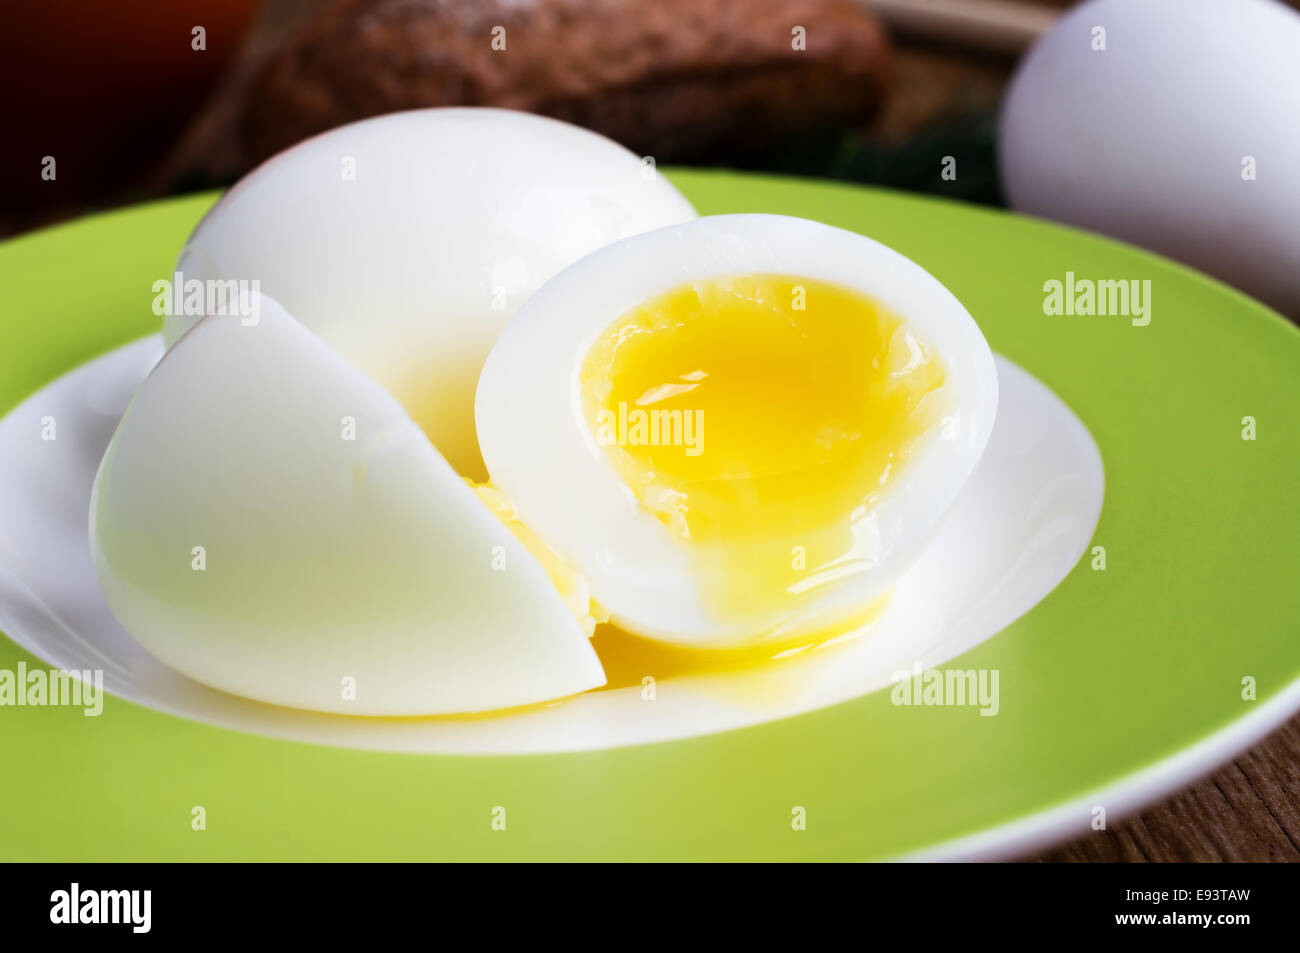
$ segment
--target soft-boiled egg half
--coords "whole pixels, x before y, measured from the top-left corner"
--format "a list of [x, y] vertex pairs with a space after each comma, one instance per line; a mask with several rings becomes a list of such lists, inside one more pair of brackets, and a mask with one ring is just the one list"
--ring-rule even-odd
[[[300, 183], [336, 153], [318, 144], [345, 133], [361, 170], [386, 160], [358, 130], [385, 128], [375, 119], [316, 139], [255, 172], [195, 232], [181, 265], [200, 259], [215, 277], [264, 276], [258, 320], [222, 315], [167, 322], [168, 352], [136, 393], [102, 462], [90, 504], [92, 555], [106, 600], [126, 629], [159, 659], [197, 680], [235, 694], [287, 706], [350, 714], [425, 715], [495, 710], [562, 698], [606, 683], [590, 635], [607, 618], [629, 633], [680, 647], [736, 650], [812, 641], [846, 629], [891, 586], [936, 526], [980, 458], [997, 408], [993, 358], [975, 322], [943, 286], [914, 263], [868, 238], [805, 220], [764, 214], [697, 218], [666, 182], [647, 198], [636, 158], [585, 132], [496, 110], [445, 110], [393, 117], [417, 144], [426, 141], [417, 118], [482, 138], [482, 179], [457, 160], [458, 188], [434, 186], [463, 235], [439, 232], [378, 185], [373, 205], [341, 200], [321, 180], [317, 209]], [[517, 264], [528, 299], [507, 324], [477, 292], [507, 260]], [[530, 181], [510, 179], [496, 150], [509, 142], [519, 163], [545, 155]], [[596, 175], [612, 148], [632, 178]], [[494, 198], [501, 174], [511, 182], [513, 205]], [[575, 205], [584, 182], [603, 198]], [[491, 224], [473, 222], [476, 201]]]
[[623, 630], [699, 647], [735, 647], [803, 638], [854, 618], [896, 579], [957, 495], [984, 450], [996, 414], [997, 384], [992, 355], [972, 317], [940, 283], [913, 262], [868, 238], [811, 221], [774, 215], [726, 215], [673, 226], [615, 243], [579, 261], [540, 289], [508, 325], [485, 364], [476, 400], [479, 440], [495, 487], [513, 501], [518, 518], [585, 579], [594, 598]]

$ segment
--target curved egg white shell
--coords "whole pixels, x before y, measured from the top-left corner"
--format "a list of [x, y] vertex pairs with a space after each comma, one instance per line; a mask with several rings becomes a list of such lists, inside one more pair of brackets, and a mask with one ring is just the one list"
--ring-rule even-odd
[[[1300, 14], [1270, 0], [1095, 0], [1068, 11], [1029, 51], [1011, 83], [1003, 107], [999, 137], [1002, 177], [1012, 207], [1111, 235], [1174, 257], [1221, 278], [1279, 308], [1300, 315], [1300, 120]], [[1093, 30], [1105, 29], [1105, 50], [1093, 50]], [[1243, 160], [1254, 159], [1256, 179], [1243, 179]], [[1129, 279], [1140, 275], [1089, 275], [1094, 279]]]
[[704, 218], [630, 238], [596, 251], [556, 276], [533, 295], [502, 334], [482, 371], [476, 407], [480, 444], [494, 483], [514, 500], [521, 519], [586, 577], [593, 595], [622, 627], [643, 635], [684, 644], [722, 646], [741, 643], [793, 621], [777, 616], [720, 620], [707, 611], [686, 548], [632, 495], [585, 422], [580, 389], [580, 367], [596, 338], [623, 314], [651, 298], [692, 280], [758, 273], [788, 274], [836, 283], [869, 294], [914, 327], [945, 362], [950, 400], [949, 439], [930, 439], [861, 526], [855, 556], [875, 566], [828, 590], [817, 608], [831, 612], [852, 609], [887, 589], [946, 511], [982, 454], [996, 414], [997, 380], [991, 352], [973, 319], [947, 289], [919, 266], [885, 246], [863, 236], [807, 220], [775, 215], [729, 215]]
[[[606, 681], [592, 647], [536, 560], [475, 496], [391, 397], [346, 363], [269, 299], [262, 298], [260, 323], [245, 327], [234, 317], [206, 318], [169, 351], [140, 388], [110, 444], [94, 484], [89, 527], [95, 568], [108, 605], [127, 631], [163, 662], [196, 680], [238, 695], [287, 706], [348, 714], [420, 715], [475, 711], [530, 704], [586, 690]], [[345, 679], [354, 679], [355, 701], [344, 698]]]
[[[379, 383], [417, 417], [436, 446], [460, 473], [480, 480], [484, 475], [473, 427], [473, 399], [480, 367], [501, 328], [526, 297], [557, 271], [603, 244], [643, 231], [694, 218], [694, 210], [675, 188], [628, 150], [599, 135], [559, 121], [510, 110], [447, 107], [390, 114], [333, 129], [273, 157], [234, 186], [197, 227], [176, 267], [186, 278], [254, 281], [347, 360]], [[198, 319], [174, 314], [165, 319], [164, 333], [169, 346]]]

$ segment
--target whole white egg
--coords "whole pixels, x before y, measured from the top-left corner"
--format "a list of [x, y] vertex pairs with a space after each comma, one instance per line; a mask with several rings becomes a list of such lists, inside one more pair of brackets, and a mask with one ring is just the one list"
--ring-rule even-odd
[[[650, 164], [605, 137], [559, 121], [503, 109], [445, 108], [396, 113], [354, 123], [314, 137], [272, 158], [237, 183], [197, 226], [176, 266], [185, 279], [254, 282], [350, 363], [379, 383], [403, 405], [457, 471], [476, 480], [485, 476], [473, 428], [473, 398], [481, 364], [500, 330], [519, 305], [548, 278], [587, 253], [616, 239], [696, 217], [691, 205]], [[197, 315], [169, 315], [163, 326], [169, 347], [199, 319]]]
[[1013, 208], [1101, 232], [1164, 253], [1223, 279], [1279, 309], [1300, 315], [1300, 42], [1300, 14], [1272, 0], [1091, 0], [1070, 10], [1032, 47], [1020, 66], [1005, 98], [999, 135], [1002, 178]]

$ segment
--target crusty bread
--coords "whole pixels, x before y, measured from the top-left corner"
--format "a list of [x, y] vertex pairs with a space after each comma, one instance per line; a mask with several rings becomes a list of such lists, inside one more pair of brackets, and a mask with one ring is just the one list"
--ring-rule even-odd
[[657, 161], [686, 161], [733, 157], [804, 134], [863, 121], [873, 114], [884, 95], [891, 67], [891, 46], [878, 20], [856, 0], [401, 0], [335, 0], [308, 21], [261, 73], [243, 123], [249, 161], [259, 160], [305, 137], [347, 122], [395, 110], [444, 105], [504, 106], [550, 115], [594, 129]]

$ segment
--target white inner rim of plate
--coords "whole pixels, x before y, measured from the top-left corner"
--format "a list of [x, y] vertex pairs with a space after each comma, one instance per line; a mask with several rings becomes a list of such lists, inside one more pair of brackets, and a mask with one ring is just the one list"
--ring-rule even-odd
[[[163, 351], [157, 334], [124, 346], [70, 372], [27, 399], [0, 423], [0, 631], [54, 668], [102, 670], [107, 692], [161, 711], [240, 730], [317, 743], [418, 753], [506, 754], [582, 750], [671, 740], [766, 722], [844, 701], [889, 685], [894, 673], [939, 666], [996, 633], [1042, 600], [1073, 568], [1090, 543], [1102, 506], [1104, 479], [1100, 453], [1083, 423], [1043, 383], [999, 356], [1000, 411], [985, 456], [956, 504], [920, 558], [895, 589], [885, 612], [854, 640], [752, 670], [667, 677], [657, 680], [652, 701], [640, 687], [598, 690], [543, 708], [484, 717], [379, 719], [310, 713], [265, 705], [205, 687], [157, 662], [116, 623], [99, 592], [88, 551], [89, 494], [100, 459], [133, 393]], [[44, 419], [54, 418], [56, 439], [42, 439]]]

